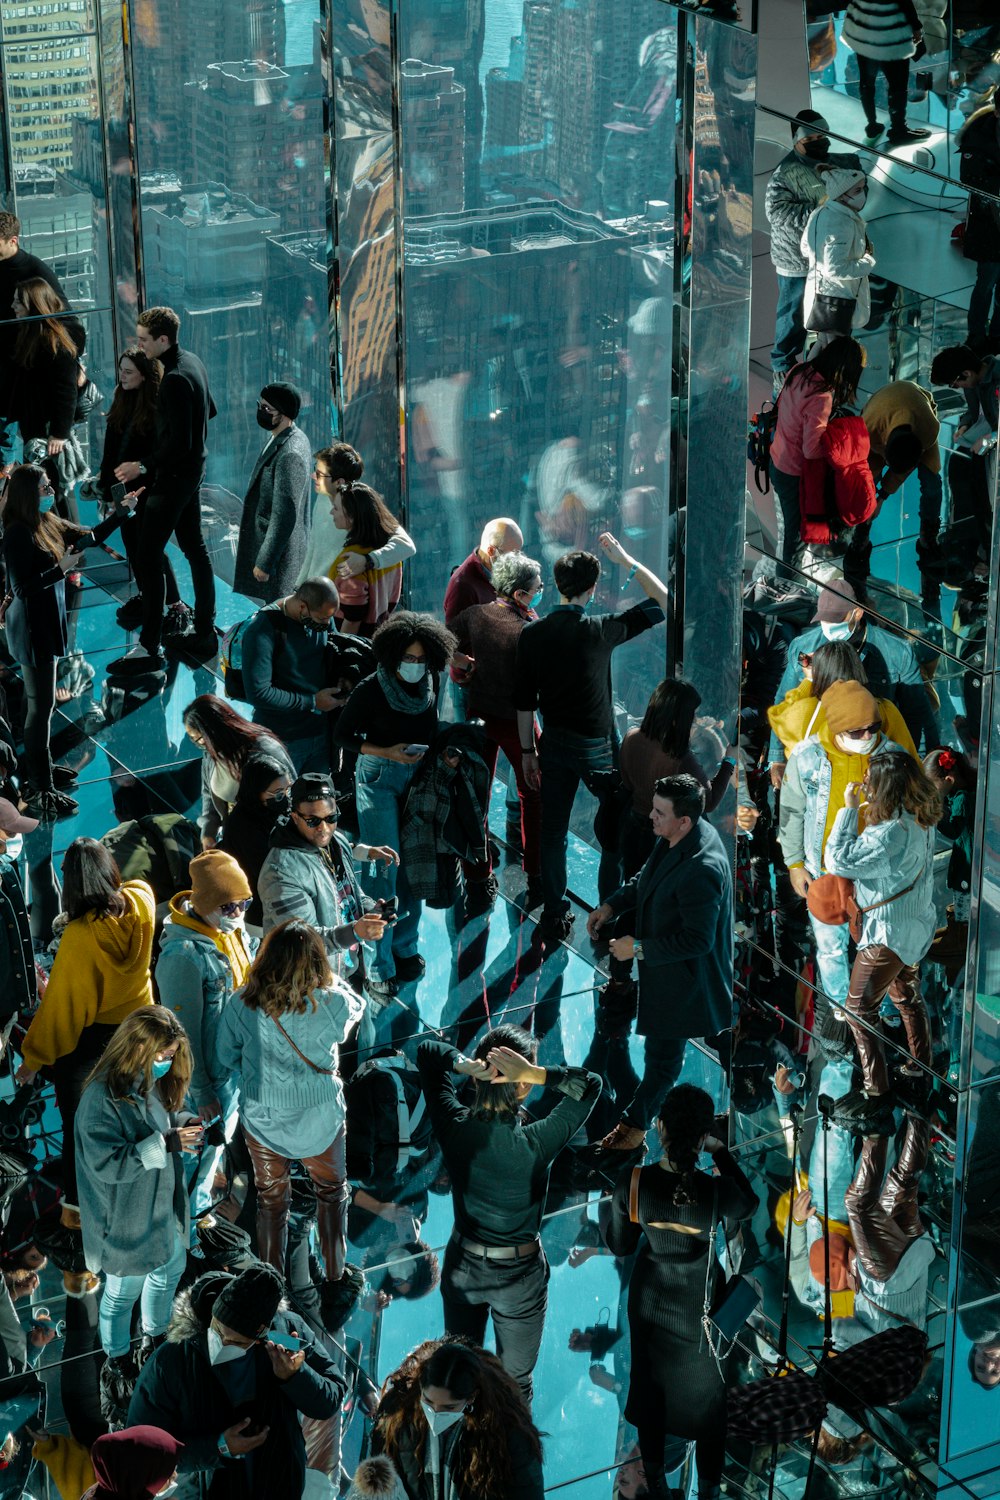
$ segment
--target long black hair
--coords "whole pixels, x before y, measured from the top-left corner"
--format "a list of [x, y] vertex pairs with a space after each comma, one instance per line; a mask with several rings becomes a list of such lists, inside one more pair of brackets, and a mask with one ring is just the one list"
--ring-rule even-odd
[[93, 911], [98, 917], [121, 917], [128, 909], [126, 900], [120, 891], [122, 881], [119, 869], [111, 853], [102, 843], [89, 837], [78, 837], [68, 846], [63, 859], [63, 908], [70, 921], [76, 920]]
[[683, 678], [667, 678], [658, 683], [650, 698], [639, 731], [647, 738], [659, 744], [667, 755], [681, 761], [688, 752], [691, 733], [695, 715], [701, 703], [701, 696], [694, 684]]
[[692, 1202], [697, 1159], [703, 1137], [711, 1132], [715, 1117], [715, 1106], [711, 1097], [707, 1092], [691, 1084], [679, 1084], [667, 1092], [658, 1115], [670, 1161], [678, 1174], [673, 1197], [674, 1204], [680, 1205]]

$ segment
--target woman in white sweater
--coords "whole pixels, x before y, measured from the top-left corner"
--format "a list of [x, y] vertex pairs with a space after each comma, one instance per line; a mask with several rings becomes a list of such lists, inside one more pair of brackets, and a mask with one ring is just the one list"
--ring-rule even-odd
[[869, 274], [877, 262], [860, 211], [867, 198], [867, 178], [862, 171], [852, 168], [834, 168], [823, 176], [827, 197], [808, 217], [801, 239], [801, 250], [808, 263], [804, 301], [804, 327], [817, 333], [820, 346], [867, 325], [871, 313]]
[[[855, 881], [855, 898], [864, 915], [845, 1008], [857, 1049], [867, 1098], [883, 1098], [891, 1092], [885, 1051], [875, 1029], [881, 1003], [887, 992], [901, 1019], [912, 1061], [901, 1070], [904, 1076], [919, 1076], [931, 1059], [930, 1025], [919, 987], [918, 965], [930, 946], [937, 925], [933, 896], [933, 858], [936, 826], [942, 814], [941, 795], [919, 762], [904, 753], [888, 753], [870, 760], [863, 784], [850, 783], [825, 848], [826, 870]], [[862, 785], [867, 793], [865, 826], [860, 828], [859, 811]]]

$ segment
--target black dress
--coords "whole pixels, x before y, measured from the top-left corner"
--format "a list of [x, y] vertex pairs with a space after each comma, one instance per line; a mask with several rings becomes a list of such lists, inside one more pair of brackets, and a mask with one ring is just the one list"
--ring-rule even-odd
[[[725, 1384], [701, 1331], [714, 1196], [717, 1190], [717, 1217], [737, 1220], [751, 1216], [758, 1202], [752, 1187], [729, 1153], [722, 1149], [714, 1158], [721, 1175], [714, 1179], [701, 1171], [694, 1174], [690, 1204], [672, 1202], [679, 1178], [656, 1163], [640, 1170], [637, 1225], [629, 1221], [630, 1170], [621, 1176], [614, 1191], [606, 1237], [609, 1248], [617, 1257], [639, 1251], [629, 1287], [628, 1314], [631, 1337], [631, 1374], [625, 1416], [641, 1431], [659, 1428], [674, 1437], [704, 1441], [725, 1432]], [[716, 1262], [712, 1298], [715, 1303], [724, 1288], [724, 1275]], [[671, 1222], [698, 1229], [693, 1235], [653, 1226]]]

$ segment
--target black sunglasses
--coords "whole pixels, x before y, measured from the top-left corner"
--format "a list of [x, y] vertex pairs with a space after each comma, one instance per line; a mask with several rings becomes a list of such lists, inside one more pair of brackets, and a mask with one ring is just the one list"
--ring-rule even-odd
[[339, 819], [339, 812], [336, 811], [328, 815], [310, 815], [308, 816], [297, 813], [296, 814], [307, 827], [314, 830], [322, 824], [326, 824], [332, 826], [336, 825]]
[[224, 915], [232, 917], [246, 911], [252, 903], [251, 898], [241, 900], [222, 903], [219, 909]]

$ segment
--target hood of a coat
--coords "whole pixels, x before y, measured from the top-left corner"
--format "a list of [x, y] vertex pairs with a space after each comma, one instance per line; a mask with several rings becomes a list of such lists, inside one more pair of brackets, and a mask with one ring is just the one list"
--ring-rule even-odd
[[91, 912], [79, 920], [87, 925], [91, 937], [105, 959], [123, 976], [149, 966], [151, 936], [154, 919], [155, 905], [151, 890], [138, 882], [124, 882], [119, 891], [126, 901], [128, 910], [120, 917], [102, 918]]
[[161, 939], [161, 945], [174, 940], [187, 939], [199, 939], [217, 948], [216, 930], [208, 926], [184, 908], [190, 902], [192, 891], [186, 890], [177, 893], [169, 902], [169, 914], [164, 924]]

